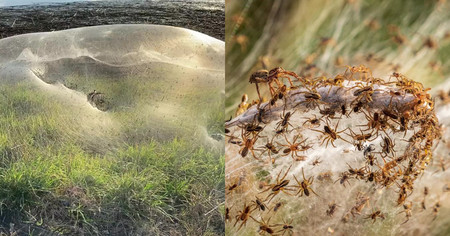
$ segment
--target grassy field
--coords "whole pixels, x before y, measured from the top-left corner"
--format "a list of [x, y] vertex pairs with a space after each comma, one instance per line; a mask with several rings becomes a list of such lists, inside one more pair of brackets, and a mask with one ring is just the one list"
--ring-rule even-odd
[[[102, 112], [85, 105], [78, 106], [75, 101], [63, 100], [55, 91], [38, 89], [31, 83], [26, 82], [13, 85], [5, 84], [0, 86], [0, 233], [26, 235], [48, 235], [52, 233], [83, 235], [220, 235], [224, 229], [220, 205], [224, 200], [224, 170], [223, 149], [212, 148], [198, 140], [196, 136], [187, 132], [174, 133], [166, 138], [151, 138], [149, 123], [126, 120], [143, 109], [139, 104], [130, 110], [120, 110], [117, 101], [124, 105], [131, 102], [114, 96], [120, 94], [128, 98], [124, 84], [107, 83], [91, 85], [108, 94], [115, 108], [107, 112]], [[216, 99], [209, 113], [202, 112], [210, 133], [223, 132], [221, 126], [224, 119], [220, 99]], [[72, 84], [82, 85], [72, 77]], [[148, 132], [136, 132], [146, 128]], [[207, 89], [203, 95], [212, 93]], [[201, 94], [192, 94], [193, 98]]]

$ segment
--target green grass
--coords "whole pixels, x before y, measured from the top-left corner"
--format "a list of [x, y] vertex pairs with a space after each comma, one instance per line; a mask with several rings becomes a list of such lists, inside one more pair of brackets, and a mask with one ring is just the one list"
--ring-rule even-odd
[[[64, 117], [71, 115], [70, 111], [51, 97], [24, 84], [13, 87], [0, 86], [0, 91], [3, 97], [0, 101], [0, 232], [9, 232], [10, 223], [20, 226], [37, 227], [47, 233], [52, 232], [83, 234], [118, 235], [159, 234], [171, 231], [191, 235], [220, 235], [223, 231], [222, 219], [219, 210], [204, 215], [224, 201], [224, 168], [223, 151], [214, 151], [183, 135], [165, 140], [157, 140], [150, 137], [142, 138], [137, 142], [128, 142], [124, 139], [117, 145], [105, 152], [94, 151], [76, 135], [70, 133]], [[223, 121], [223, 115], [208, 115], [210, 128], [219, 130], [216, 126]], [[77, 124], [73, 124], [72, 129], [77, 130]]]

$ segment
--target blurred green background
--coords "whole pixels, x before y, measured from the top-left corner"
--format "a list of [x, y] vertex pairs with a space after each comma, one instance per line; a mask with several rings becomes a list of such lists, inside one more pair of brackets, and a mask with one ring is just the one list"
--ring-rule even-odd
[[346, 0], [286, 1], [226, 0], [226, 112], [227, 116], [233, 115], [243, 93], [247, 93], [251, 100], [256, 98], [254, 85], [248, 83], [249, 74], [259, 69], [270, 69], [279, 66], [302, 75], [318, 76], [322, 75], [331, 76], [344, 71], [346, 65], [364, 65], [372, 69], [375, 77], [388, 78], [393, 71], [401, 72], [410, 78], [423, 83], [427, 88], [443, 82], [449, 77], [450, 37], [450, 4], [446, 1], [426, 0], [404, 1]]

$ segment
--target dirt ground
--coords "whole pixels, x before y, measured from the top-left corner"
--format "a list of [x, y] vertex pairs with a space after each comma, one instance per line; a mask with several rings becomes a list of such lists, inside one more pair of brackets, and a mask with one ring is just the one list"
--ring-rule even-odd
[[35, 5], [7, 7], [0, 7], [0, 38], [3, 38], [26, 33], [54, 31], [87, 26], [119, 24], [156, 24], [183, 27], [201, 32], [224, 41], [225, 23], [224, 2], [205, 2], [177, 1], [161, 2], [147, 1], [138, 3], [84, 2], [44, 5], [35, 4]]

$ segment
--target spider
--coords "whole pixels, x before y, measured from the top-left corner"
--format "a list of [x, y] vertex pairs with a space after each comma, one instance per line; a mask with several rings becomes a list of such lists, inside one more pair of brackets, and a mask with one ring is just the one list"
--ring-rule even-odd
[[273, 229], [273, 227], [276, 225], [269, 225], [270, 218], [269, 218], [266, 223], [262, 217], [261, 220], [261, 221], [256, 220], [254, 217], [250, 216], [253, 220], [259, 224], [259, 231], [258, 231], [260, 235], [265, 234], [263, 233], [268, 233], [268, 234], [272, 235], [276, 232]]
[[321, 157], [317, 158], [310, 164], [314, 167], [313, 168], [323, 162], [320, 160], [320, 158]]
[[400, 212], [399, 211], [399, 215], [401, 213], [405, 213], [406, 217], [406, 220], [401, 224], [404, 224], [408, 222], [410, 217], [412, 216], [411, 207], [412, 209], [412, 202], [410, 201], [407, 203], [403, 204], [404, 211]]
[[375, 91], [371, 85], [365, 86], [364, 87], [361, 83], [357, 83], [357, 85], [353, 87], [352, 87], [349, 89], [357, 88], [359, 89], [354, 90], [353, 95], [354, 96], [356, 97], [352, 102], [351, 104], [355, 104], [359, 102], [368, 103], [373, 101], [372, 96], [374, 92]]
[[283, 152], [282, 156], [286, 156], [290, 154], [291, 154], [292, 159], [297, 159], [293, 156], [295, 155], [297, 157], [302, 157], [297, 153], [300, 151], [305, 151], [310, 146], [301, 145], [307, 141], [307, 139], [304, 139], [303, 141], [296, 143], [297, 139], [301, 136], [300, 135], [296, 135], [294, 138], [292, 144], [287, 138], [285, 134], [285, 140], [286, 140], [288, 144], [281, 144], [277, 142], [278, 145], [286, 147], [283, 151]]
[[351, 208], [350, 212], [353, 217], [355, 217], [355, 214], [360, 215], [362, 210], [364, 209], [365, 205], [371, 203], [369, 202], [370, 198], [359, 192], [356, 197], [356, 204]]
[[246, 157], [249, 151], [250, 151], [255, 159], [259, 160], [255, 155], [253, 146], [256, 142], [259, 136], [255, 134], [253, 138], [249, 138], [247, 137], [251, 135], [249, 134], [246, 135], [244, 132], [244, 129], [242, 129], [242, 134], [243, 146], [239, 151], [239, 155], [240, 153], [242, 157]]
[[254, 136], [259, 134], [265, 127], [260, 126], [256, 121], [254, 119], [252, 123], [244, 124], [238, 124], [238, 127], [246, 131], [244, 133], [245, 136], [249, 136], [250, 134], [254, 135]]
[[295, 111], [291, 113], [291, 112], [284, 113], [284, 110], [282, 115], [280, 114], [281, 121], [277, 122], [276, 125], [276, 130], [287, 130], [287, 129], [289, 125], [294, 128], [290, 123], [289, 120], [295, 112]]
[[285, 98], [287, 94], [288, 90], [287, 86], [285, 85], [282, 86], [282, 87], [278, 89], [278, 90], [272, 98], [271, 97], [270, 104], [272, 106], [274, 106], [277, 101], [277, 100]]
[[266, 198], [264, 201], [267, 201], [269, 198], [268, 204], [279, 192], [280, 194], [280, 191], [286, 194], [291, 195], [288, 191], [292, 190], [288, 188], [287, 185], [288, 185], [290, 181], [289, 180], [285, 180], [285, 178], [289, 171], [291, 167], [292, 166], [290, 166], [285, 173], [281, 179], [280, 180], [280, 175], [282, 171], [281, 169], [276, 179], [277, 183], [275, 184], [271, 184], [268, 186], [269, 187], [260, 193], [262, 193], [266, 192], [270, 190], [271, 190], [271, 192]]
[[434, 204], [433, 209], [433, 214], [434, 216], [433, 221], [437, 218], [439, 210], [441, 205], [439, 200]]
[[324, 131], [317, 130], [315, 129], [311, 129], [311, 130], [319, 132], [325, 135], [325, 138], [322, 139], [321, 146], [326, 140], [326, 148], [328, 144], [331, 141], [332, 146], [336, 148], [335, 144], [334, 146], [334, 141], [339, 138], [345, 141], [346, 142], [351, 144], [351, 143], [340, 136], [338, 134], [343, 132], [347, 130], [348, 128], [341, 131], [337, 131], [337, 128], [339, 124], [340, 120], [339, 120], [336, 125], [334, 130], [331, 129], [329, 124], [327, 120], [325, 127], [324, 125]]
[[292, 236], [293, 232], [293, 227], [292, 225], [293, 219], [292, 219], [288, 222], [284, 220], [283, 219], [283, 224], [277, 224], [273, 226], [282, 226], [282, 229], [278, 231], [277, 232], [277, 233], [284, 232], [280, 235], [284, 235], [286, 233], [291, 234]]
[[304, 94], [304, 98], [305, 100], [298, 103], [294, 106], [294, 108], [302, 104], [306, 104], [305, 107], [309, 109], [314, 109], [320, 105], [321, 103], [325, 103], [321, 100], [322, 97], [320, 93], [319, 94], [315, 88], [310, 89], [308, 88], [309, 91], [303, 91], [292, 94], [292, 95], [303, 94]]
[[357, 134], [350, 129], [350, 134], [344, 133], [347, 135], [351, 137], [355, 141], [357, 141], [357, 146], [361, 146], [364, 142], [370, 142], [376, 139], [376, 137], [373, 137], [372, 139], [373, 134], [371, 133], [366, 133], [366, 134], [361, 131], [361, 128], [360, 131], [361, 134]]
[[328, 216], [332, 217], [337, 209], [337, 208], [341, 206], [337, 204], [334, 201], [329, 204], [328, 205], [328, 209], [326, 211], [327, 216]]
[[233, 184], [230, 184], [230, 185], [226, 187], [227, 193], [225, 194], [229, 194], [231, 193], [237, 189], [238, 186], [239, 188], [239, 184], [237, 182]]
[[295, 73], [296, 72], [288, 71], [285, 70], [281, 67], [277, 67], [269, 71], [269, 77], [275, 77], [276, 79], [281, 78], [286, 78], [288, 79], [292, 89], [296, 87], [289, 76], [291, 76], [295, 78], [299, 81], [301, 82], [305, 82], [306, 81]]
[[340, 181], [340, 185], [341, 183], [345, 188], [345, 183], [346, 181], [349, 185], [351, 183], [348, 180], [352, 177], [349, 177], [348, 173], [344, 172], [343, 172], [339, 174], [340, 178], [339, 178], [334, 182], [337, 183], [335, 182]]
[[387, 155], [391, 154], [395, 155], [395, 151], [394, 148], [395, 144], [393, 143], [392, 139], [387, 136], [383, 138], [383, 142], [381, 143], [380, 144], [382, 148], [382, 152], [387, 156]]
[[295, 176], [294, 174], [294, 177], [295, 179], [298, 184], [297, 186], [294, 186], [299, 189], [296, 195], [300, 194], [300, 196], [303, 196], [303, 193], [307, 196], [311, 195], [310, 194], [309, 190], [310, 191], [316, 195], [319, 196], [318, 194], [314, 192], [314, 190], [309, 187], [313, 184], [313, 176], [309, 177], [311, 178], [306, 179], [304, 174], [304, 170], [302, 167], [302, 171], [303, 181], [300, 182]]
[[321, 118], [317, 118], [317, 117], [314, 113], [314, 118], [306, 118], [307, 120], [302, 124], [303, 126], [307, 123], [308, 123], [312, 126], [310, 127], [314, 127], [316, 128], [320, 126], [320, 122], [323, 120]]
[[385, 219], [385, 217], [383, 213], [379, 210], [375, 211], [374, 211], [365, 218], [366, 219], [373, 219], [372, 225], [374, 223], [375, 223], [377, 217], [383, 219]]
[[373, 117], [367, 114], [363, 111], [364, 114], [368, 122], [367, 125], [363, 125], [361, 126], [366, 126], [368, 128], [360, 131], [362, 132], [370, 130], [376, 130], [371, 132], [373, 135], [374, 133], [374, 138], [377, 138], [380, 130], [384, 132], [387, 136], [386, 128], [390, 127], [390, 126], [385, 116], [383, 117], [381, 117], [380, 113], [376, 112], [373, 113]]
[[267, 152], [269, 157], [273, 164], [275, 161], [275, 160], [272, 156], [272, 152], [273, 154], [277, 154], [279, 153], [279, 149], [277, 149], [273, 143], [273, 137], [271, 142], [268, 141], [264, 146], [261, 147], [265, 150], [261, 152], [260, 156], [261, 156], [266, 152]]
[[265, 210], [267, 207], [257, 196], [256, 199], [251, 201], [253, 204], [254, 202], [255, 208], [254, 210], [258, 209], [264, 211], [265, 211]]
[[351, 74], [350, 77], [350, 79], [354, 79], [353, 78], [354, 73], [359, 73], [364, 75], [364, 79], [367, 80], [367, 74], [369, 74], [369, 77], [373, 77], [370, 69], [362, 65], [358, 66], [354, 66], [350, 67], [351, 66], [344, 66], [347, 68], [344, 73], [344, 76], [349, 70]]
[[243, 210], [238, 212], [238, 216], [237, 214], [235, 218], [236, 220], [234, 227], [239, 221], [243, 221], [242, 222], [239, 227], [238, 230], [239, 231], [243, 225], [246, 225], [246, 223], [248, 220], [252, 211], [249, 205], [248, 207], [245, 202], [244, 205]]
[[361, 168], [358, 169], [354, 168], [352, 168], [347, 162], [347, 164], [349, 167], [348, 171], [348, 175], [353, 176], [355, 176], [356, 179], [364, 179], [364, 178], [366, 175], [367, 168], [365, 166]]
[[277, 86], [280, 87], [282, 86], [281, 82], [276, 78], [275, 77], [270, 75], [269, 71], [265, 70], [259, 70], [255, 72], [250, 76], [249, 81], [251, 83], [255, 83], [258, 96], [259, 97], [258, 108], [262, 100], [260, 93], [258, 84], [261, 83], [267, 83], [269, 87], [269, 90], [272, 96], [274, 95], [275, 91], [274, 87], [272, 85], [273, 82], [276, 82]]

